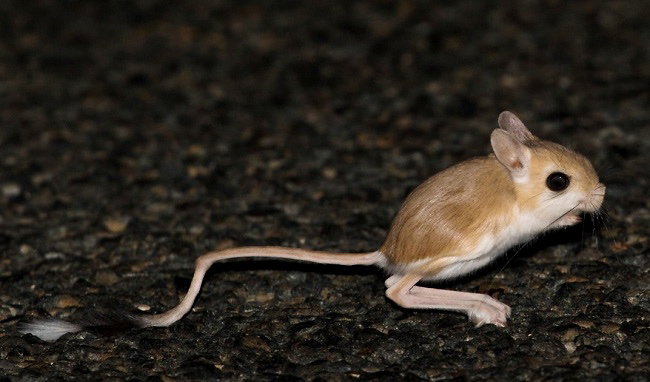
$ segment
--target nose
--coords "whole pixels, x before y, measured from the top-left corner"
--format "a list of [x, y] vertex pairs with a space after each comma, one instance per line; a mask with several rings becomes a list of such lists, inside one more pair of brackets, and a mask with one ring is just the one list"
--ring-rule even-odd
[[601, 183], [597, 183], [599, 184], [595, 187], [591, 193], [590, 201], [595, 210], [599, 209], [601, 206], [603, 202], [606, 191], [606, 186]]

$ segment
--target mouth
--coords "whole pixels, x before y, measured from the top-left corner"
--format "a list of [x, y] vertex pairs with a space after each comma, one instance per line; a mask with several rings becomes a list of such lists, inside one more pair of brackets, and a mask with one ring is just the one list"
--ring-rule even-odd
[[557, 219], [548, 226], [550, 228], [557, 228], [571, 226], [579, 223], [583, 220], [580, 215], [580, 211], [574, 209]]
[[562, 223], [563, 223], [566, 225], [574, 225], [579, 223], [582, 221], [582, 217], [579, 215], [567, 215], [562, 219]]

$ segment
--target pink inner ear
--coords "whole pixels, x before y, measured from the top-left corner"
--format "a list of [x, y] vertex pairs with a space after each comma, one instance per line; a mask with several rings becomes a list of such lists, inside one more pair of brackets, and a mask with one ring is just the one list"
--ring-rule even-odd
[[499, 161], [507, 168], [511, 171], [522, 175], [528, 165], [527, 152], [527, 148], [509, 132], [502, 129], [495, 129], [491, 136], [491, 141], [494, 153]]
[[515, 138], [521, 142], [526, 142], [524, 141], [535, 139], [535, 137], [530, 132], [519, 118], [514, 114], [508, 111], [504, 111], [499, 115], [498, 120], [499, 127], [511, 133]]

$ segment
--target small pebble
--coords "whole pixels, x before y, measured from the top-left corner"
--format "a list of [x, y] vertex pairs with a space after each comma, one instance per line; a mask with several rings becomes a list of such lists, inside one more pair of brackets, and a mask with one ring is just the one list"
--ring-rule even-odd
[[81, 303], [76, 299], [69, 295], [61, 295], [56, 298], [54, 302], [53, 307], [56, 308], [63, 309], [71, 307], [76, 307], [81, 306]]
[[120, 280], [120, 278], [115, 272], [108, 270], [104, 270], [97, 272], [97, 273], [95, 277], [95, 282], [99, 284], [100, 285], [109, 286], [107, 285], [112, 285], [116, 283]]
[[112, 233], [121, 233], [127, 228], [130, 218], [128, 217], [112, 217], [104, 220], [104, 225], [107, 230]]
[[57, 252], [49, 252], [45, 254], [44, 257], [47, 260], [55, 260], [64, 259], [65, 257], [65, 255], [61, 253]]
[[22, 193], [22, 189], [21, 188], [18, 184], [14, 183], [7, 183], [2, 186], [2, 194], [4, 197], [9, 199], [17, 197]]

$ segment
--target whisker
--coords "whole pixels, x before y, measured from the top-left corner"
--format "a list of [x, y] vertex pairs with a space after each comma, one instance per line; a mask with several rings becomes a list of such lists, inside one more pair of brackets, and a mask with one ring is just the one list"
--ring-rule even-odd
[[520, 245], [518, 249], [515, 252], [506, 262], [499, 270], [492, 279], [491, 283], [488, 285], [488, 291], [492, 286], [496, 277], [503, 272], [503, 271], [514, 259], [526, 245], [530, 245], [536, 239], [546, 233], [547, 229], [556, 222], [562, 218], [576, 209], [580, 204], [578, 204], [566, 212], [546, 226], [541, 232], [540, 234], [525, 243]]
[[520, 251], [532, 242], [535, 240], [531, 238], [531, 240], [527, 242], [520, 245], [511, 257], [507, 259], [505, 263], [492, 278], [488, 287], [488, 290], [490, 290], [494, 283], [494, 281], [514, 259], [519, 253]]
[[620, 181], [624, 179], [624, 176], [619, 166], [616, 166], [614, 162], [611, 161], [599, 167], [597, 173], [601, 176], [599, 176], [602, 183], [609, 183], [613, 181]]
[[593, 236], [595, 240], [596, 248], [598, 250], [599, 243], [598, 238], [596, 231], [596, 223], [598, 219], [599, 215], [598, 213], [594, 214], [590, 214], [592, 221], [592, 236]]
[[560, 216], [545, 227], [543, 231], [545, 231], [551, 226], [564, 217], [576, 209], [580, 204], [581, 203], [578, 203], [572, 208]]
[[601, 163], [597, 168], [597, 173], [601, 174], [601, 178], [604, 178], [614, 170], [615, 170], [615, 165], [613, 161], [609, 161], [605, 163]]
[[607, 209], [605, 206], [601, 206], [599, 210], [597, 211], [597, 215], [601, 220], [601, 222], [605, 228], [606, 229], [610, 229], [611, 227], [611, 218]]
[[550, 197], [547, 199], [543, 200], [540, 204], [548, 202], [562, 195], [564, 193], [562, 192], [555, 194]]
[[524, 201], [521, 205], [523, 207], [526, 203], [544, 193], [546, 191], [542, 191], [544, 192], [541, 192], [537, 194], [532, 196]]
[[[585, 231], [585, 224], [583, 220], [581, 230], [581, 238], [580, 251], [581, 253], [584, 249]], [[593, 217], [592, 219], [592, 224], [593, 222]]]

